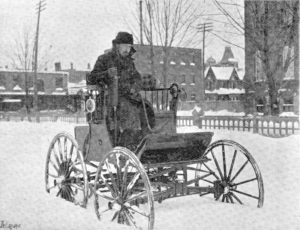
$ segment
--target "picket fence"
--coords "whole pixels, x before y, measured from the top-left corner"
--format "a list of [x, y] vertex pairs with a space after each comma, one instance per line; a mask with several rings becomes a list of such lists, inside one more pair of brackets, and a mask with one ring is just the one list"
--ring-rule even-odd
[[257, 133], [268, 136], [285, 136], [297, 133], [299, 132], [299, 117], [271, 117], [273, 116], [265, 117], [241, 117], [219, 116], [203, 116], [195, 118], [191, 116], [181, 116], [177, 118], [177, 127], [188, 126], [196, 126], [202, 129], [221, 129], [241, 131], [246, 131], [250, 132]]
[[[197, 117], [189, 116], [177, 116], [177, 127], [190, 126], [196, 126], [201, 129], [208, 130], [220, 129], [242, 131], [257, 133], [268, 136], [280, 136], [278, 137], [294, 134], [299, 132], [299, 117], [271, 117], [273, 116], [265, 117], [241, 117], [219, 116], [201, 116]], [[33, 116], [29, 118], [27, 116], [18, 114], [0, 114], [0, 121], [11, 121], [52, 122], [64, 122], [82, 124], [86, 124], [86, 117], [81, 114], [72, 115], [64, 114], [41, 114], [37, 117]]]

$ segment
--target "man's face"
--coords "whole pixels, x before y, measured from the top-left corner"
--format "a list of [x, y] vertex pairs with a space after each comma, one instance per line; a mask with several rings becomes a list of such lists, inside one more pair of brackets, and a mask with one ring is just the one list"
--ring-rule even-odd
[[130, 44], [117, 44], [118, 51], [121, 56], [124, 57], [128, 56], [132, 47], [132, 45]]

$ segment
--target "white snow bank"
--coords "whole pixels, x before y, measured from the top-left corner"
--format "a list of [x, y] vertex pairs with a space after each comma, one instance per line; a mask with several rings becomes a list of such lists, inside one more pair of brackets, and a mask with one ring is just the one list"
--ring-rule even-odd
[[[265, 198], [264, 207], [260, 209], [243, 206], [220, 203], [206, 197], [193, 196], [176, 198], [163, 201], [161, 204], [155, 202], [155, 229], [164, 230], [182, 229], [186, 230], [227, 229], [241, 229], [245, 230], [262, 229], [274, 230], [281, 229], [298, 229], [300, 225], [300, 188], [299, 184], [300, 178], [300, 169], [299, 134], [279, 139], [265, 137], [247, 132], [229, 131], [214, 131], [213, 141], [221, 139], [230, 139], [236, 141], [246, 147], [255, 159], [262, 173], [265, 189]], [[67, 131], [73, 135], [74, 125], [66, 123], [42, 123], [38, 124], [26, 122], [0, 122], [0, 150], [0, 177], [1, 185], [0, 190], [1, 220], [11, 223], [21, 224], [21, 229], [35, 230], [42, 229], [79, 229], [129, 229], [125, 227], [102, 221], [98, 221], [94, 212], [93, 201], [90, 199], [86, 210], [65, 201], [47, 194], [45, 190], [44, 173], [46, 155], [51, 139], [60, 131]], [[184, 127], [178, 129], [178, 132], [196, 132], [208, 130], [201, 130], [196, 127]]]
[[278, 116], [283, 117], [300, 117], [294, 113], [295, 112], [283, 112]]
[[216, 111], [208, 110], [210, 111], [206, 111], [204, 112], [205, 116], [245, 116], [245, 113], [243, 112], [233, 112], [226, 110], [222, 110]]

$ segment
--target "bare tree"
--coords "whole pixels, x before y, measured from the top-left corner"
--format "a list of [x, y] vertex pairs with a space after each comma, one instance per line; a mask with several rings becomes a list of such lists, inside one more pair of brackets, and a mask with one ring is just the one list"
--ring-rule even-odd
[[13, 49], [12, 47], [8, 53], [7, 51], [9, 57], [11, 61], [12, 67], [15, 69], [19, 69], [24, 71], [25, 80], [25, 104], [27, 113], [31, 112], [30, 111], [29, 100], [29, 79], [28, 72], [32, 70], [33, 52], [33, 44], [34, 44], [32, 35], [29, 28], [24, 26], [22, 33], [18, 35], [18, 37], [14, 39], [14, 44]]
[[[262, 75], [266, 84], [270, 100], [269, 109], [272, 114], [277, 114], [279, 90], [283, 85], [286, 74], [291, 64], [298, 59], [299, 52], [291, 52], [299, 46], [298, 28], [299, 24], [299, 0], [267, 1], [245, 1], [245, 14], [247, 17], [247, 21], [245, 21], [241, 12], [241, 6], [234, 2], [228, 3], [224, 3], [218, 0], [214, 0], [214, 2], [217, 7], [226, 17], [229, 23], [236, 32], [244, 35], [246, 40], [256, 54], [256, 58], [260, 59], [261, 63]], [[246, 83], [246, 87], [256, 90], [257, 85], [254, 79], [248, 78]], [[239, 17], [234, 16], [232, 12], [232, 7], [235, 7]], [[225, 6], [229, 4], [230, 5], [231, 11]]]
[[[11, 62], [12, 68], [24, 71], [25, 80], [24, 78], [25, 86], [25, 104], [27, 113], [31, 113], [30, 112], [29, 88], [34, 86], [31, 78], [30, 80], [30, 76], [32, 77], [33, 68], [34, 64], [34, 36], [33, 29], [27, 26], [24, 26], [22, 32], [17, 35], [13, 42], [13, 44], [6, 52]], [[48, 64], [51, 59], [50, 51], [53, 46], [46, 47], [42, 45], [41, 48], [41, 52], [42, 54], [39, 60], [38, 70], [44, 70]]]
[[[190, 46], [197, 44], [199, 41], [200, 36], [194, 36], [198, 34], [196, 27], [199, 21], [201, 14], [200, 9], [202, 8], [192, 0], [143, 0], [143, 15], [141, 24], [142, 24], [143, 31], [142, 31], [147, 43], [150, 47], [150, 57], [152, 73], [153, 77], [155, 75], [154, 66], [154, 46], [158, 46], [162, 47], [163, 69], [163, 83], [165, 87], [167, 83], [168, 66], [170, 51], [170, 47], [175, 46]], [[140, 20], [139, 13], [140, 15], [140, 9], [138, 6], [137, 9], [133, 14], [137, 23], [136, 22], [136, 27], [130, 26], [130, 28], [135, 37], [139, 40], [140, 36], [137, 36], [139, 30]]]

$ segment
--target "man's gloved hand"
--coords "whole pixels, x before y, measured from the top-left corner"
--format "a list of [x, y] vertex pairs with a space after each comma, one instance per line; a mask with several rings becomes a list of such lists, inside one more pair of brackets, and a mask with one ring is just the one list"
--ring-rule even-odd
[[108, 69], [108, 73], [109, 77], [113, 78], [114, 77], [118, 75], [117, 68], [115, 67], [110, 68]]

